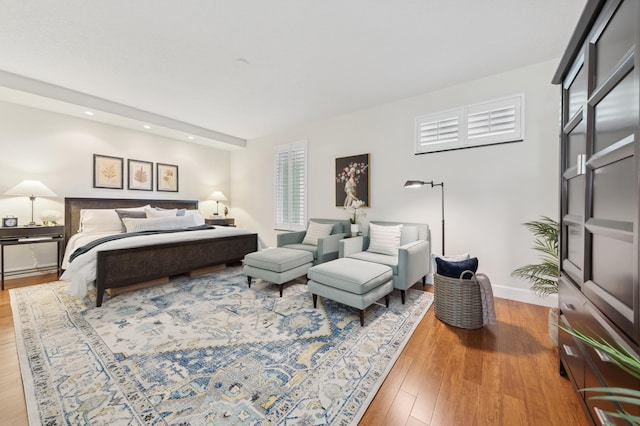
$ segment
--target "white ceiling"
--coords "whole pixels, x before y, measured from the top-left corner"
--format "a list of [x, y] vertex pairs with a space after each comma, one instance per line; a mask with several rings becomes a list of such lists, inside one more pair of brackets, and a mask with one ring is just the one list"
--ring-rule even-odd
[[[231, 150], [243, 145], [243, 140], [275, 133], [290, 127], [432, 91], [436, 89], [561, 56], [587, 0], [183, 0], [0, 0], [0, 83], [0, 99], [82, 116], [75, 104], [98, 105], [114, 120], [121, 116], [133, 116], [127, 127], [140, 127], [140, 123], [151, 122], [163, 131], [172, 129], [183, 133], [169, 136], [181, 138], [188, 133], [197, 139], [221, 142]], [[65, 98], [63, 88], [74, 90]], [[66, 102], [46, 101], [49, 96]], [[225, 138], [216, 131], [239, 139]], [[30, 92], [41, 96], [23, 96]]]

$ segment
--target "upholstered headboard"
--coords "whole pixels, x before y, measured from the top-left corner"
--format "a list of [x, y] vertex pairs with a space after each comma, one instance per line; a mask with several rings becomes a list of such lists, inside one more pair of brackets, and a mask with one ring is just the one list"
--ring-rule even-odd
[[168, 200], [146, 199], [120, 199], [98, 198], [65, 198], [65, 240], [67, 241], [73, 235], [78, 232], [80, 223], [80, 213], [82, 209], [106, 209], [123, 208], [140, 207], [148, 204], [154, 207], [159, 207], [167, 209], [179, 208], [194, 209], [198, 208], [198, 200]]

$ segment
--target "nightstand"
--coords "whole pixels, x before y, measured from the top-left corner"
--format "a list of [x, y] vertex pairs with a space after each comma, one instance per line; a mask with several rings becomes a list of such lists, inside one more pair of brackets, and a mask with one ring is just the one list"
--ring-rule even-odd
[[235, 226], [235, 219], [233, 218], [206, 218], [205, 220], [205, 224], [209, 225], [228, 226]]
[[[0, 228], [0, 265], [1, 289], [4, 290], [4, 284], [5, 276], [9, 276], [34, 271], [50, 271], [57, 270], [59, 276], [61, 272], [61, 264], [64, 253], [64, 226], [34, 226], [32, 227], [8, 227]], [[4, 256], [5, 246], [44, 243], [50, 243], [57, 242], [58, 258], [57, 266], [50, 266], [33, 268], [16, 272], [5, 273], [4, 268]]]

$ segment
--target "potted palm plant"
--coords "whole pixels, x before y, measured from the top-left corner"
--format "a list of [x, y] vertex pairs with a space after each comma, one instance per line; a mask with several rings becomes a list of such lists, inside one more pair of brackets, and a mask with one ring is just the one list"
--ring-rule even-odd
[[[512, 276], [525, 279], [531, 282], [531, 290], [535, 292], [539, 297], [544, 297], [558, 292], [559, 258], [559, 223], [553, 219], [543, 216], [539, 219], [522, 224], [533, 233], [535, 237], [533, 249], [538, 252], [540, 261], [539, 263], [521, 266], [512, 272]], [[558, 308], [552, 308], [549, 313], [549, 334], [553, 343], [557, 346], [557, 326]]]

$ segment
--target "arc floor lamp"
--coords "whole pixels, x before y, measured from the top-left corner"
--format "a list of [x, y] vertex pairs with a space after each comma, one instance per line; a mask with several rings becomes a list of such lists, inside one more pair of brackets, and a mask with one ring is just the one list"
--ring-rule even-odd
[[445, 256], [445, 225], [444, 202], [444, 182], [436, 183], [432, 181], [407, 180], [403, 187], [408, 188], [416, 188], [428, 185], [432, 188], [436, 186], [441, 187], [441, 214], [442, 222], [441, 220], [442, 232], [442, 255]]

